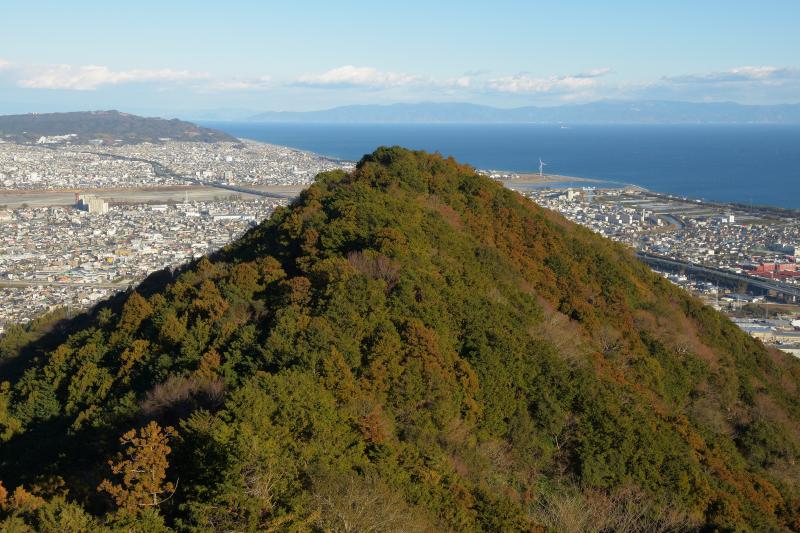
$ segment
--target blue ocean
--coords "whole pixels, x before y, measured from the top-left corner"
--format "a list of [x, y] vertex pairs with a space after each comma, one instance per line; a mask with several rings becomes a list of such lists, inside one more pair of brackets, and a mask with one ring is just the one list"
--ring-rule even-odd
[[800, 208], [800, 126], [772, 125], [575, 125], [495, 124], [302, 124], [206, 122], [206, 126], [217, 128], [239, 137], [293, 147], [340, 159], [356, 160], [380, 145], [396, 145], [439, 152], [482, 169], [497, 169], [525, 172], [537, 171], [540, 156], [547, 164], [545, 172], [635, 184], [656, 191], [710, 200], [795, 208]]

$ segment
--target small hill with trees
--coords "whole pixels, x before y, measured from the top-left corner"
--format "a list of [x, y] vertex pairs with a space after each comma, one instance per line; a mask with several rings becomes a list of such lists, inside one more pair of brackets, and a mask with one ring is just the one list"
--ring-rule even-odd
[[238, 531], [800, 531], [800, 362], [745, 335], [723, 316], [650, 271], [625, 248], [568, 221], [448, 158], [397, 148], [381, 148], [363, 158], [353, 172], [324, 172], [296, 201], [218, 253], [179, 270], [156, 273], [135, 290], [100, 305], [86, 315], [50, 327], [20, 328], [0, 344], [0, 505], [3, 527], [13, 530]]
[[218, 142], [238, 142], [238, 139], [220, 131], [198, 126], [194, 124], [176, 119], [147, 118], [111, 110], [113, 111], [101, 111], [12, 115], [0, 116], [0, 140], [19, 143], [36, 143], [43, 137], [67, 137], [57, 142], [68, 142], [74, 144], [85, 144], [91, 141], [102, 141], [106, 144], [134, 144], [146, 142], [155, 143], [164, 142], [164, 140], [201, 142], [211, 143]]

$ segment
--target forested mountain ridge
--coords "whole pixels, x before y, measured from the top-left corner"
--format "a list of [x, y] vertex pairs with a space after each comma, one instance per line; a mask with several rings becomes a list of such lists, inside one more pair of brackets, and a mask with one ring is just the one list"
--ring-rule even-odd
[[176, 272], [159, 272], [137, 289], [42, 337], [0, 342], [0, 481], [0, 507], [6, 529], [54, 531], [107, 530], [561, 531], [800, 530], [800, 363], [747, 337], [725, 318], [651, 272], [626, 249], [569, 222], [448, 158], [396, 148], [382, 148], [363, 158], [353, 173], [325, 172], [298, 199], [221, 252]]

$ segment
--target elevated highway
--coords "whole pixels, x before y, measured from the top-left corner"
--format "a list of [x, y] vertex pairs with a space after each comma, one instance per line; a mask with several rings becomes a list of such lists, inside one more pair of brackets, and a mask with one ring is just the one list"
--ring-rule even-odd
[[673, 271], [683, 271], [713, 281], [734, 287], [744, 284], [749, 288], [768, 293], [774, 293], [792, 302], [800, 300], [800, 287], [778, 281], [759, 278], [745, 275], [725, 270], [644, 252], [637, 252], [637, 258], [649, 265]]

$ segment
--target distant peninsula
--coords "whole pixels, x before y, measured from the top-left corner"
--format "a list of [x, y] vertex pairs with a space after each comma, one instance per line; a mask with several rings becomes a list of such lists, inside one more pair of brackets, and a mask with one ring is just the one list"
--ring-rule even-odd
[[177, 119], [147, 118], [112, 110], [101, 111], [12, 115], [0, 116], [0, 141], [4, 142], [49, 144], [60, 143], [85, 144], [89, 143], [104, 144], [134, 144], [146, 142], [155, 143], [170, 141], [189, 141], [210, 143], [219, 142], [239, 142], [237, 139], [223, 132], [203, 127]]
[[750, 123], [773, 124], [800, 124], [800, 104], [762, 105], [746, 105], [730, 102], [699, 103], [672, 101], [606, 101], [548, 107], [529, 106], [512, 108], [502, 108], [466, 103], [400, 103], [388, 105], [351, 105], [316, 111], [295, 112], [275, 111], [260, 113], [249, 118], [254, 122], [339, 123], [557, 123], [608, 124], [743, 124]]

